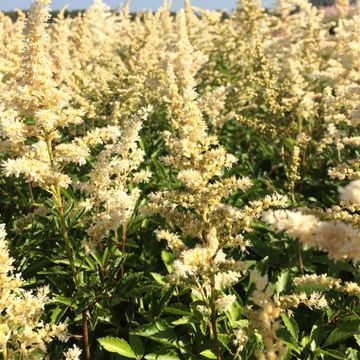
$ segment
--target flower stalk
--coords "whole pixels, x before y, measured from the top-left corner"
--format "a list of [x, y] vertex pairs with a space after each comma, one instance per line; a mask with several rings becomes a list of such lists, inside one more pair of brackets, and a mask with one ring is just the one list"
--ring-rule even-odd
[[216, 355], [216, 359], [218, 360], [222, 360], [222, 355], [218, 337], [217, 324], [217, 320], [216, 299], [215, 278], [214, 274], [212, 274], [210, 279], [211, 283], [210, 284], [211, 288], [210, 301], [210, 312], [211, 310], [210, 316], [211, 326], [213, 338], [214, 350]]

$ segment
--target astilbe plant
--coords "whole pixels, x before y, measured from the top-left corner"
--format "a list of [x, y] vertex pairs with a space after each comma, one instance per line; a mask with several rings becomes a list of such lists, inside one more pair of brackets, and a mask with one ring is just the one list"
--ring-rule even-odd
[[[336, 261], [349, 260], [357, 264], [360, 260], [360, 250], [359, 215], [357, 214], [360, 204], [360, 182], [356, 173], [351, 166], [341, 164], [336, 168], [329, 171], [331, 177], [343, 179], [348, 178], [353, 180], [345, 186], [338, 189], [340, 200], [340, 204], [326, 210], [320, 209], [314, 210], [315, 214], [311, 214], [311, 209], [303, 209], [303, 211], [285, 210], [269, 211], [263, 215], [264, 221], [269, 224], [272, 229], [276, 231], [282, 231], [288, 234], [291, 238], [298, 239], [302, 244], [328, 252], [329, 257]], [[348, 138], [350, 144], [356, 144], [357, 137]], [[354, 139], [353, 143], [350, 139]]]
[[[32, 187], [39, 187], [50, 194], [59, 219], [58, 229], [63, 239], [74, 282], [78, 288], [80, 282], [79, 273], [75, 263], [74, 247], [69, 236], [68, 222], [66, 218], [64, 201], [62, 190], [68, 188], [72, 181], [70, 176], [63, 171], [68, 163], [82, 165], [86, 164], [86, 157], [90, 155], [90, 147], [114, 140], [120, 135], [117, 127], [111, 127], [95, 129], [82, 137], [77, 137], [66, 143], [59, 143], [60, 131], [82, 122], [80, 111], [74, 111], [68, 107], [68, 100], [65, 94], [61, 92], [53, 78], [51, 59], [48, 52], [48, 39], [46, 29], [46, 25], [49, 15], [48, 0], [34, 0], [31, 6], [25, 29], [25, 46], [23, 56], [23, 69], [12, 97], [1, 115], [1, 136], [4, 140], [2, 145], [10, 157], [2, 163], [5, 176], [21, 176], [29, 185], [30, 195], [34, 203]], [[87, 358], [90, 357], [87, 336], [87, 314], [83, 311], [84, 337]]]
[[117, 241], [118, 230], [121, 229], [121, 241], [116, 245], [121, 249], [123, 257], [126, 253], [126, 239], [127, 229], [140, 197], [141, 192], [137, 185], [143, 182], [148, 182], [152, 174], [146, 170], [139, 170], [141, 164], [144, 160], [145, 152], [137, 146], [140, 139], [139, 134], [142, 126], [142, 122], [148, 117], [151, 108], [146, 108], [141, 110], [135, 115], [124, 121], [121, 127], [121, 137], [114, 143], [106, 145], [104, 149], [99, 153], [93, 168], [89, 175], [91, 179], [86, 183], [79, 184], [79, 188], [87, 195], [86, 199], [82, 205], [89, 213], [90, 224], [86, 230], [90, 240], [85, 245], [89, 250], [93, 246], [101, 246], [101, 242], [108, 237], [110, 232], [114, 232]]
[[66, 341], [68, 337], [67, 332], [67, 327], [65, 323], [54, 324], [43, 322], [42, 317], [44, 316], [45, 306], [48, 301], [49, 290], [47, 287], [39, 288], [36, 292], [25, 290], [23, 281], [20, 274], [16, 273], [13, 264], [14, 260], [9, 256], [9, 252], [7, 247], [5, 225], [1, 223], [0, 228], [0, 260], [1, 264], [0, 277], [0, 352], [4, 360], [17, 359], [37, 359], [47, 353], [47, 346], [55, 337], [62, 341]]
[[[348, 128], [344, 125], [351, 125], [351, 115], [357, 106], [359, 93], [357, 89], [358, 73], [357, 55], [358, 47], [356, 37], [351, 29], [356, 29], [357, 15], [350, 19], [340, 19], [338, 24], [324, 21], [324, 13], [306, 1], [280, 1], [277, 7], [266, 13], [256, 1], [240, 2], [230, 18], [226, 20], [215, 28], [214, 44], [218, 44], [208, 51], [209, 59], [200, 73], [202, 92], [216, 94], [219, 102], [221, 88], [225, 87], [222, 103], [223, 107], [220, 118], [213, 117], [213, 125], [222, 127], [229, 120], [237, 120], [252, 131], [252, 141], [247, 145], [251, 148], [258, 135], [263, 139], [272, 138], [278, 146], [262, 150], [273, 152], [273, 158], [278, 160], [269, 167], [269, 177], [275, 174], [280, 178], [285, 175], [285, 183], [294, 200], [302, 201], [301, 191], [314, 168], [324, 167], [329, 156], [323, 151], [338, 151], [338, 157], [347, 156], [346, 145], [341, 139], [347, 137]], [[243, 132], [243, 127], [239, 127], [239, 131]]]
[[[207, 127], [197, 103], [194, 76], [197, 70], [197, 56], [188, 39], [185, 14], [181, 12], [177, 15], [178, 37], [177, 50], [169, 55], [167, 84], [166, 82], [169, 115], [173, 131], [163, 134], [170, 153], [162, 158], [163, 164], [177, 171], [177, 179], [181, 185], [177, 188], [158, 192], [150, 195], [149, 203], [144, 211], [147, 214], [158, 214], [163, 217], [171, 230], [163, 229], [157, 231], [158, 240], [165, 240], [175, 256], [174, 271], [171, 275], [172, 282], [191, 288], [193, 301], [199, 301], [199, 308], [208, 319], [213, 341], [213, 348], [217, 359], [223, 358], [218, 336], [218, 314], [228, 310], [237, 298], [233, 295], [228, 294], [226, 290], [243, 276], [244, 264], [227, 255], [227, 249], [238, 249], [244, 251], [251, 244], [243, 237], [243, 232], [250, 229], [251, 222], [260, 216], [262, 210], [272, 205], [283, 206], [287, 199], [277, 195], [253, 202], [241, 210], [222, 202], [234, 191], [247, 191], [253, 183], [247, 178], [227, 177], [223, 175], [226, 169], [230, 169], [236, 160], [232, 155], [227, 153], [223, 147], [219, 146], [217, 137], [209, 135]], [[195, 246], [190, 246], [190, 239], [196, 239]], [[237, 343], [240, 348], [244, 344], [238, 340]]]
[[[85, 118], [92, 123], [106, 120], [109, 115], [108, 107], [111, 108], [112, 90], [109, 84], [115, 79], [118, 72], [122, 73], [123, 66], [120, 58], [117, 54], [117, 33], [121, 19], [115, 14], [111, 12], [109, 7], [100, 0], [96, 0], [83, 14], [79, 14], [68, 26], [70, 33], [67, 50], [71, 59], [71, 67], [63, 81], [65, 89], [70, 96], [70, 101], [73, 108], [81, 110], [84, 114]], [[65, 56], [62, 61], [66, 60]]]
[[[26, 17], [25, 12], [18, 12], [16, 22], [12, 22], [10, 18], [3, 13], [1, 13], [1, 61], [0, 65], [1, 73], [1, 86], [3, 90], [7, 89], [9, 85], [9, 81], [13, 80], [21, 69], [21, 53], [23, 45], [23, 30]], [[6, 98], [7, 92], [2, 92], [1, 98]]]
[[[280, 309], [298, 308], [301, 303], [315, 309], [328, 308], [336, 306], [349, 317], [348, 324], [345, 320], [342, 326], [350, 326], [353, 314], [357, 315], [358, 310], [357, 305], [360, 293], [360, 287], [357, 280], [359, 272], [360, 248], [359, 218], [357, 212], [360, 202], [359, 180], [355, 180], [346, 186], [339, 189], [341, 203], [326, 210], [319, 209], [313, 210], [309, 209], [293, 210], [270, 210], [264, 213], [262, 217], [263, 221], [269, 224], [270, 229], [277, 232], [283, 232], [291, 238], [299, 241], [304, 248], [312, 248], [326, 252], [333, 263], [348, 262], [353, 263], [353, 271], [354, 281], [346, 281], [323, 274], [306, 274], [293, 279], [294, 289], [292, 294], [281, 296], [276, 299]], [[336, 293], [340, 294], [343, 303], [336, 305], [339, 298]], [[264, 289], [263, 284], [257, 287]], [[275, 315], [274, 324], [277, 324]], [[347, 306], [343, 306], [346, 301]], [[352, 349], [348, 349], [350, 354]]]

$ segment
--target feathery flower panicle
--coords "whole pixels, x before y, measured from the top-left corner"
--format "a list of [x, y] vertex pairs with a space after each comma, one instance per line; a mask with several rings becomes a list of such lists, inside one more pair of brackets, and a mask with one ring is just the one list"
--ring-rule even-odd
[[[120, 43], [120, 39], [126, 43], [131, 36], [131, 22], [127, 19], [110, 11], [109, 7], [102, 1], [95, 0], [91, 6], [84, 12], [71, 21], [69, 25], [70, 34], [65, 56], [68, 51], [71, 62], [71, 66], [63, 80], [63, 85], [70, 97], [71, 106], [75, 109], [81, 110], [87, 119], [94, 121], [101, 121], [106, 124], [110, 122], [109, 110], [115, 111], [117, 102], [116, 98], [122, 99], [118, 94], [117, 88], [120, 87], [119, 92], [127, 90], [121, 83], [127, 69], [119, 55], [124, 45]], [[65, 23], [61, 26], [67, 31]], [[67, 59], [61, 59], [62, 63]], [[125, 35], [125, 31], [130, 32]]]
[[255, 290], [251, 297], [251, 301], [259, 308], [255, 311], [251, 309], [249, 310], [250, 324], [252, 328], [260, 333], [264, 343], [265, 348], [265, 352], [258, 350], [256, 353], [257, 358], [261, 360], [275, 360], [280, 358], [286, 353], [286, 348], [283, 340], [278, 337], [276, 333], [280, 326], [280, 322], [279, 320], [282, 309], [278, 305], [273, 299], [273, 291], [268, 281], [267, 276], [262, 276], [255, 271], [251, 273], [251, 277], [255, 285]]
[[14, 85], [15, 80], [21, 69], [22, 63], [23, 41], [23, 34], [26, 17], [25, 13], [21, 11], [17, 11], [17, 18], [15, 22], [8, 16], [1, 12], [0, 13], [0, 87], [1, 91], [0, 96], [1, 102], [9, 101], [9, 94]]
[[308, 215], [304, 214], [299, 211], [295, 212], [284, 210], [279, 210], [271, 211], [271, 210], [263, 215], [263, 221], [268, 224], [273, 231], [285, 232], [291, 237], [298, 240], [305, 245], [319, 249], [328, 252], [329, 256], [335, 260], [350, 260], [356, 263], [360, 262], [360, 233], [350, 225], [338, 221], [326, 222], [318, 220], [314, 215]]
[[335, 2], [335, 6], [338, 11], [341, 18], [345, 18], [349, 13], [349, 5], [350, 5], [348, 0], [336, 0]]
[[360, 180], [356, 180], [351, 182], [346, 186], [339, 189], [340, 196], [340, 200], [346, 204], [347, 204], [355, 206], [360, 207]]
[[92, 208], [94, 212], [91, 225], [87, 231], [89, 235], [93, 240], [98, 241], [102, 240], [111, 230], [116, 231], [122, 226], [128, 224], [133, 213], [140, 196], [141, 191], [137, 186], [131, 188], [131, 185], [137, 185], [142, 182], [147, 182], [152, 174], [148, 171], [139, 169], [144, 159], [145, 153], [137, 146], [140, 139], [139, 134], [143, 123], [151, 112], [151, 108], [146, 108], [141, 110], [135, 115], [125, 121], [120, 131], [119, 136], [114, 142], [105, 146], [98, 156], [93, 169], [90, 174], [90, 182], [80, 184], [80, 188], [87, 194], [87, 201], [88, 207]]
[[[151, 129], [163, 128], [163, 119], [168, 118], [167, 131], [150, 135], [150, 148], [160, 142], [152, 136], [160, 136], [166, 146], [159, 161], [166, 169], [167, 182], [153, 182], [161, 187], [148, 195], [148, 204], [140, 209], [144, 215], [158, 215], [164, 219], [154, 235], [170, 249], [174, 260], [167, 279], [179, 288], [191, 289], [191, 305], [203, 314], [202, 333], [214, 341], [213, 351], [218, 360], [233, 354], [233, 358], [252, 356], [254, 336], [264, 342], [255, 355], [260, 359], [281, 359], [287, 348], [280, 338], [281, 315], [301, 312], [301, 305], [323, 311], [335, 304], [333, 295], [351, 301], [360, 299], [360, 286], [357, 282], [333, 278], [325, 274], [306, 274], [294, 279], [292, 291], [272, 289], [269, 278], [254, 272], [251, 278], [256, 288], [250, 298], [250, 311], [242, 312], [234, 286], [244, 279], [248, 263], [243, 261], [258, 255], [258, 240], [249, 241], [265, 231], [256, 225], [260, 221], [266, 222], [271, 230], [285, 233], [305, 246], [324, 251], [335, 261], [360, 262], [360, 161], [358, 157], [360, 113], [360, 15], [351, 16], [349, 0], [337, 0], [335, 4], [340, 17], [327, 22], [326, 13], [306, 0], [279, 0], [276, 8], [266, 12], [259, 0], [241, 0], [228, 18], [221, 12], [198, 9], [185, 0], [184, 9], [173, 16], [167, 0], [158, 12], [130, 14], [128, 0], [120, 11], [114, 12], [101, 0], [94, 0], [89, 9], [73, 18], [62, 11], [49, 23], [50, 0], [33, 0], [28, 17], [19, 11], [17, 21], [0, 12], [0, 147], [3, 175], [18, 177], [28, 183], [33, 205], [29, 213], [16, 221], [18, 235], [29, 230], [37, 217], [59, 218], [63, 244], [71, 268], [76, 291], [92, 288], [94, 272], [78, 264], [84, 259], [78, 235], [83, 230], [83, 246], [87, 256], [97, 246], [110, 254], [108, 246], [126, 253], [127, 230], [142, 202], [141, 183], [148, 182], [152, 174], [146, 169], [145, 152], [141, 149], [139, 134], [150, 109], [143, 109], [149, 104], [156, 108]], [[65, 326], [52, 327], [41, 320], [48, 293], [46, 289], [35, 292], [25, 291], [20, 276], [16, 275], [4, 241], [4, 227], [0, 226], [0, 289], [0, 349], [6, 349], [10, 358], [16, 353], [27, 359], [35, 358], [36, 350], [46, 354], [46, 345], [54, 337], [65, 338]], [[292, 200], [311, 201], [306, 190], [325, 172], [314, 172], [327, 166], [331, 179], [348, 180], [339, 190], [339, 203], [328, 209], [284, 210], [290, 201], [281, 194], [284, 187], [292, 196]], [[256, 182], [243, 175], [252, 164], [235, 168], [239, 159], [227, 150], [244, 148], [248, 140], [251, 161], [273, 159], [270, 167], [259, 164], [267, 174]], [[92, 314], [98, 298], [96, 293], [95, 302], [81, 308], [84, 331], [84, 354], [75, 346], [62, 354], [67, 359], [90, 358], [86, 333], [88, 321], [94, 324]], [[277, 187], [279, 192], [240, 205], [242, 194], [252, 190], [245, 198], [257, 192], [259, 183]], [[41, 196], [51, 195], [41, 208], [34, 199], [32, 187], [39, 187]], [[180, 301], [188, 301], [188, 292], [178, 291]], [[222, 341], [227, 335], [234, 340], [223, 347]], [[270, 151], [258, 151], [257, 144], [266, 145]], [[301, 254], [298, 247], [299, 270], [303, 270]], [[74, 196], [74, 209], [65, 195]], [[321, 197], [331, 200], [332, 192], [326, 192]], [[126, 280], [123, 266], [119, 277]], [[283, 180], [283, 187], [271, 179]], [[78, 194], [84, 199], [76, 204]]]
[[73, 67], [73, 60], [70, 53], [71, 49], [71, 28], [72, 21], [68, 18], [65, 17], [65, 12], [67, 8], [65, 6], [58, 14], [49, 30], [50, 34], [50, 38], [51, 42], [49, 51], [51, 56], [53, 77], [56, 82], [63, 85], [67, 77], [71, 75], [71, 71]]
[[314, 274], [308, 274], [300, 277], [295, 278], [293, 281], [297, 291], [302, 291], [300, 290], [306, 291], [309, 286], [313, 292], [315, 287], [319, 292], [330, 289], [334, 288], [338, 288], [340, 285], [339, 280], [329, 277], [325, 274], [320, 275]]
[[[251, 278], [255, 285], [255, 289], [251, 297], [251, 301], [258, 307], [255, 309], [251, 306], [248, 310], [251, 329], [259, 332], [263, 340], [265, 348], [264, 352], [259, 350], [255, 353], [258, 359], [280, 359], [286, 350], [286, 347], [282, 339], [278, 337], [277, 331], [280, 327], [280, 315], [286, 311], [297, 308], [302, 304], [311, 309], [324, 309], [328, 307], [328, 303], [323, 293], [333, 287], [337, 290], [344, 291], [341, 287], [339, 280], [330, 278], [325, 275], [307, 275], [294, 279], [295, 291], [293, 294], [280, 296], [274, 294], [272, 287], [269, 283], [267, 275], [263, 276], [256, 271], [251, 272]], [[352, 293], [356, 293], [355, 289]]]
[[284, 309], [298, 308], [302, 304], [306, 306], [311, 309], [324, 309], [329, 307], [328, 303], [325, 297], [321, 293], [317, 292], [313, 292], [309, 295], [304, 292], [303, 293], [280, 296], [278, 300], [279, 306]]
[[297, 136], [296, 143], [295, 147], [294, 145], [291, 161], [291, 162], [288, 173], [288, 182], [287, 186], [290, 191], [294, 192], [296, 182], [301, 178], [299, 171], [301, 159], [301, 152], [304, 148], [307, 143], [310, 139], [305, 133], [302, 133]]
[[326, 219], [336, 221], [340, 221], [347, 224], [350, 224], [353, 228], [358, 229], [360, 228], [360, 216], [357, 212], [360, 206], [341, 202], [340, 205], [335, 205], [329, 208], [324, 211], [323, 210], [319, 211], [319, 215]]
[[26, 116], [31, 117], [35, 116], [36, 111], [43, 109], [58, 109], [60, 103], [63, 99], [60, 91], [54, 86], [51, 60], [48, 53], [49, 40], [47, 33], [47, 22], [49, 18], [49, 0], [33, 0], [30, 9], [25, 28], [25, 47], [23, 57], [23, 70], [20, 76], [20, 86], [18, 90], [19, 93], [16, 99], [20, 112]]
[[351, 296], [356, 296], [354, 297], [360, 298], [360, 285], [354, 282], [342, 281], [339, 279], [332, 278], [324, 274], [320, 275], [314, 274], [309, 274], [294, 279], [294, 283], [296, 292], [300, 292], [302, 291], [308, 294], [314, 292], [323, 293], [329, 290], [333, 289], [340, 292], [346, 293]]

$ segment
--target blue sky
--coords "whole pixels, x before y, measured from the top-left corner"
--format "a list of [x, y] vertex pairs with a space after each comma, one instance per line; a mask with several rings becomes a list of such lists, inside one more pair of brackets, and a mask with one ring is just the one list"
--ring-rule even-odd
[[[237, 0], [192, 0], [192, 4], [203, 8], [216, 9], [224, 9], [231, 10], [233, 7]], [[87, 8], [92, 2], [92, 0], [53, 0], [51, 7], [53, 9], [57, 9], [62, 7], [67, 4], [68, 4], [71, 9], [76, 9]], [[139, 10], [148, 9], [156, 10], [161, 4], [163, 0], [131, 0], [131, 10], [135, 11]], [[17, 8], [25, 9], [29, 7], [31, 0], [0, 0], [0, 10], [8, 11], [9, 10], [13, 10]], [[107, 4], [113, 7], [117, 6], [123, 2], [123, 0], [104, 0]], [[172, 2], [174, 11], [182, 7], [183, 0], [173, 0]], [[271, 0], [263, 0], [265, 7], [269, 5]]]

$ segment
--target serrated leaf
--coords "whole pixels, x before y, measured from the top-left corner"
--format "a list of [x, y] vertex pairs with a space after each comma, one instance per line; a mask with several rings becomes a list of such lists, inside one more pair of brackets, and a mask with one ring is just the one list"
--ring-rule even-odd
[[359, 351], [352, 348], [347, 348], [346, 351], [347, 360], [359, 360]]
[[286, 270], [280, 273], [275, 284], [275, 289], [277, 294], [278, 294], [282, 293], [285, 289], [288, 281], [289, 276], [289, 272], [290, 271]]
[[289, 317], [284, 313], [282, 313], [281, 316], [285, 326], [290, 333], [291, 335], [294, 339], [296, 341], [298, 340], [299, 330], [298, 325], [294, 319]]
[[51, 312], [51, 323], [54, 324], [58, 321], [59, 317], [64, 311], [64, 309], [63, 309], [58, 306], [54, 308]]
[[137, 359], [136, 355], [126, 340], [118, 338], [107, 336], [109, 337], [105, 337], [97, 339], [97, 340], [104, 349], [110, 352], [118, 354], [128, 358]]
[[161, 257], [169, 273], [173, 272], [173, 257], [172, 253], [169, 252], [164, 250], [164, 251], [161, 252]]
[[359, 347], [360, 345], [360, 334], [355, 334], [354, 337], [356, 342]]
[[139, 336], [130, 334], [132, 335], [129, 336], [129, 342], [132, 349], [135, 353], [138, 358], [142, 358], [145, 352], [145, 349], [141, 339]]
[[311, 340], [309, 336], [306, 336], [301, 339], [301, 343], [302, 347], [304, 347], [308, 345]]
[[277, 331], [277, 335], [279, 335], [283, 340], [287, 347], [293, 350], [299, 354], [301, 353], [301, 350], [300, 346], [296, 343], [292, 337], [291, 333], [285, 328], [281, 328]]
[[189, 324], [190, 320], [189, 317], [185, 316], [184, 316], [180, 318], [179, 319], [172, 322], [171, 324], [175, 326], [184, 325]]
[[312, 351], [313, 351], [321, 345], [327, 333], [327, 328], [326, 328], [319, 323], [320, 324], [314, 324], [311, 330], [310, 335], [310, 347]]
[[148, 338], [157, 342], [168, 345], [178, 348], [179, 347], [177, 343], [177, 337], [173, 329], [169, 325], [166, 321], [162, 320], [158, 320], [153, 324], [145, 325], [138, 328], [131, 332], [132, 334]]
[[200, 353], [200, 355], [209, 359], [217, 359], [216, 355], [210, 350], [208, 349], [209, 350], [205, 350]]
[[191, 316], [191, 312], [189, 311], [187, 307], [183, 306], [179, 306], [173, 305], [175, 306], [166, 306], [164, 309], [164, 313], [167, 314], [183, 316]]
[[74, 299], [70, 299], [63, 296], [57, 295], [59, 296], [53, 296], [52, 301], [52, 303], [59, 303], [68, 306], [72, 308], [76, 308], [76, 307]]
[[325, 342], [324, 346], [329, 346], [344, 340], [354, 335], [359, 334], [360, 330], [360, 319], [354, 319], [356, 320], [351, 320], [345, 321], [338, 325], [330, 334], [327, 338]]
[[169, 354], [161, 355], [153, 353], [149, 353], [151, 354], [147, 354], [145, 357], [146, 360], [178, 360], [181, 359], [177, 356], [173, 354]]
[[326, 355], [328, 359], [329, 357], [331, 358], [341, 360], [348, 360], [346, 356], [340, 352], [335, 350], [326, 350], [326, 351], [321, 349], [317, 349], [317, 353], [319, 353], [323, 355]]
[[157, 273], [151, 272], [150, 273], [150, 274], [158, 284], [163, 285], [165, 284], [165, 281], [162, 279], [165, 278], [161, 275]]
[[225, 334], [218, 334], [218, 338], [223, 347], [230, 351], [229, 345], [230, 343], [231, 345], [232, 339], [229, 335]]
[[301, 350], [300, 346], [295, 343], [287, 342], [289, 341], [284, 341], [284, 343], [287, 347], [288, 348], [294, 351], [299, 354], [301, 354]]

